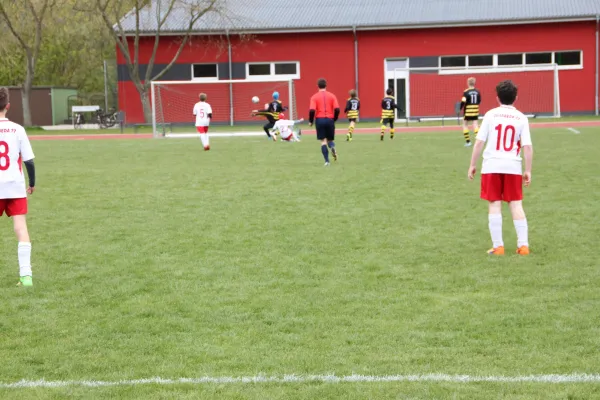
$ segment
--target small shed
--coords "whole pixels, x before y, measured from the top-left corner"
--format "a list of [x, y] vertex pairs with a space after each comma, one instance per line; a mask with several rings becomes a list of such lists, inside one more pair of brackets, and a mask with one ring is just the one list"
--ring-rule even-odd
[[[35, 126], [43, 126], [63, 124], [70, 117], [69, 106], [69, 97], [77, 95], [77, 90], [73, 88], [41, 86], [32, 88], [30, 100], [30, 106], [32, 117], [32, 124]], [[22, 95], [20, 87], [9, 87], [9, 91], [11, 107], [7, 115], [9, 119], [18, 124], [23, 124], [24, 120], [23, 118]]]

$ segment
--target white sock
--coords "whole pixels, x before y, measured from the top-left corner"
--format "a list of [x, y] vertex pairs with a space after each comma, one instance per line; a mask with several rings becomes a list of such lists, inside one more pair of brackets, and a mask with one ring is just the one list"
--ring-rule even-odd
[[203, 147], [205, 147], [209, 146], [209, 141], [208, 134], [200, 134], [201, 142], [202, 140]]
[[23, 242], [19, 242], [18, 247], [18, 257], [20, 272], [20, 277], [27, 276], [32, 276], [31, 261], [31, 252], [32, 248], [31, 243]]
[[503, 242], [502, 233], [502, 214], [488, 214], [489, 224], [489, 228], [493, 244], [493, 248], [502, 247], [504, 246]]
[[523, 246], [525, 246], [529, 247], [528, 238], [528, 226], [526, 218], [521, 220], [514, 220], [514, 225], [516, 230], [518, 243], [517, 244], [519, 248]]

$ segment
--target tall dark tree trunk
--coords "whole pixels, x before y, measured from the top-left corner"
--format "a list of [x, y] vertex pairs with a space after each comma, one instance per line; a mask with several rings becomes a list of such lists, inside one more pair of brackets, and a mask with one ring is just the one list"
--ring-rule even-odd
[[140, 97], [142, 102], [145, 121], [147, 123], [152, 123], [152, 109], [150, 89], [147, 85], [141, 85], [137, 87], [139, 94], [140, 92]]
[[30, 101], [33, 84], [34, 74], [34, 62], [33, 57], [27, 56], [27, 70], [25, 80], [21, 88], [23, 116], [24, 126], [28, 127], [33, 125], [32, 117], [31, 112]]

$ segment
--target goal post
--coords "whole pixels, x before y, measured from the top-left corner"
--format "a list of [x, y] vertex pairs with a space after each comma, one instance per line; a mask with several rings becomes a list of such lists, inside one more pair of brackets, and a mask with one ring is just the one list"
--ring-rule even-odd
[[461, 100], [461, 95], [467, 87], [467, 79], [473, 76], [476, 80], [476, 88], [480, 90], [482, 99], [481, 107], [481, 115], [498, 105], [495, 90], [497, 84], [503, 80], [512, 80], [518, 87], [518, 99], [515, 106], [526, 115], [560, 117], [560, 87], [558, 66], [554, 64], [511, 67], [461, 67], [443, 68], [433, 67], [411, 68], [399, 68], [394, 71], [394, 82], [402, 78], [406, 79], [407, 108], [405, 116], [409, 119], [432, 119], [457, 118], [457, 105]]
[[[193, 111], [194, 105], [198, 102], [200, 93], [205, 93], [213, 111], [211, 124], [236, 126], [261, 122], [265, 117], [251, 117], [252, 110], [263, 110], [266, 104], [271, 102], [273, 93], [278, 92], [284, 107], [288, 107], [288, 111], [285, 111], [286, 119], [293, 119], [297, 118], [294, 80], [239, 80], [191, 81], [152, 81], [151, 86], [152, 118], [153, 133], [155, 137], [181, 137], [192, 136], [196, 135]], [[259, 101], [258, 105], [252, 102], [253, 96], [259, 96]]]

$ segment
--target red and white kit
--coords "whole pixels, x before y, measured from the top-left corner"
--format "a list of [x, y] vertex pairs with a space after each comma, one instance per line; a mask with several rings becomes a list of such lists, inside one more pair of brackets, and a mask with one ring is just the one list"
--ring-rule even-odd
[[209, 103], [203, 102], [199, 102], [194, 105], [193, 113], [195, 116], [196, 120], [195, 124], [197, 131], [200, 135], [204, 148], [207, 149], [209, 148], [209, 142], [208, 131], [210, 123], [210, 116], [208, 116], [212, 114], [212, 109]]
[[296, 142], [301, 141], [296, 134], [294, 126], [297, 121], [280, 119], [274, 124], [273, 131], [278, 131], [279, 135], [280, 135], [281, 139], [285, 141]]
[[488, 111], [484, 118], [476, 139], [486, 142], [483, 157], [481, 185], [481, 198], [488, 201], [504, 201], [508, 202], [522, 200], [523, 196], [522, 183], [522, 165], [521, 150], [522, 146], [532, 145], [528, 118], [514, 107], [504, 105]]
[[10, 216], [27, 214], [27, 201], [26, 184], [22, 166], [22, 162], [31, 160], [35, 157], [28, 138], [23, 127], [4, 118], [0, 118], [0, 216], [5, 213]]

